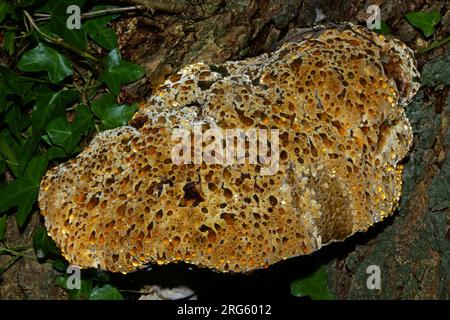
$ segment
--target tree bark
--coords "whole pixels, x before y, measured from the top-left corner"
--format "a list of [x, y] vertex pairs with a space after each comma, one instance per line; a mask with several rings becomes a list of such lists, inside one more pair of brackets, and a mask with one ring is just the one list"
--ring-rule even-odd
[[[349, 251], [330, 262], [328, 268], [337, 297], [348, 299], [449, 299], [450, 295], [450, 140], [450, 72], [450, 55], [446, 55], [425, 65], [422, 72], [422, 88], [407, 109], [407, 114], [414, 131], [414, 145], [406, 161], [403, 179], [403, 191], [400, 208], [394, 217], [385, 222], [378, 232], [365, 235], [362, 243], [356, 243], [354, 250]], [[380, 290], [367, 290], [366, 281], [369, 276], [366, 272], [369, 265], [376, 265], [380, 267], [382, 284]]]

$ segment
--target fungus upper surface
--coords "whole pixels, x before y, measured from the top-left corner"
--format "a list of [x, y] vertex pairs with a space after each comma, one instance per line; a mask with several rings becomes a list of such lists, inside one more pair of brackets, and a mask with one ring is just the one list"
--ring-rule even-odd
[[[183, 261], [221, 271], [245, 272], [270, 265], [287, 258], [310, 253], [333, 241], [341, 241], [356, 232], [364, 230], [393, 213], [400, 197], [402, 167], [398, 163], [407, 153], [412, 141], [412, 131], [403, 109], [418, 89], [418, 75], [411, 50], [399, 41], [381, 36], [350, 24], [320, 30], [299, 41], [287, 43], [274, 52], [250, 59], [213, 66], [202, 63], [190, 64], [165, 82], [135, 115], [129, 125], [99, 133], [85, 150], [75, 158], [48, 171], [41, 185], [39, 202], [47, 229], [70, 263], [83, 267], [94, 267], [113, 271], [130, 272], [152, 263], [164, 264], [176, 261]], [[212, 127], [224, 129], [242, 128], [278, 129], [280, 142], [279, 170], [273, 175], [261, 175], [262, 164], [175, 164], [171, 158], [173, 130], [191, 129], [195, 123], [203, 123], [203, 130]]]

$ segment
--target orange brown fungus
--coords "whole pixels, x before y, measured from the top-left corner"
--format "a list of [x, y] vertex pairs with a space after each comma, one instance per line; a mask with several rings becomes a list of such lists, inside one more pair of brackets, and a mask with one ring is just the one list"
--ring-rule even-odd
[[[320, 30], [299, 41], [287, 43], [275, 52], [246, 60], [214, 66], [198, 63], [187, 66], [165, 83], [135, 115], [130, 125], [99, 133], [85, 150], [74, 159], [51, 169], [42, 181], [39, 201], [48, 231], [68, 261], [83, 268], [92, 267], [127, 273], [151, 263], [163, 264], [181, 261], [222, 271], [244, 272], [270, 265], [287, 258], [310, 253], [333, 241], [341, 241], [392, 214], [400, 198], [402, 167], [398, 163], [407, 153], [412, 141], [412, 131], [403, 109], [418, 89], [418, 75], [411, 50], [399, 41], [377, 35], [357, 26], [349, 24]], [[171, 160], [172, 134], [175, 129], [190, 128], [197, 122], [224, 129], [279, 128], [280, 142], [279, 171], [273, 175], [260, 175], [261, 165], [176, 164]]]

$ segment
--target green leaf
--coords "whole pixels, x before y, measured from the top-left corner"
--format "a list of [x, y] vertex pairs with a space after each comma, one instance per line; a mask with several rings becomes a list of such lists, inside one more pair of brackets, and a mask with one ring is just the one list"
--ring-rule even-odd
[[407, 20], [414, 26], [419, 29], [423, 32], [425, 37], [431, 36], [435, 31], [435, 26], [441, 21], [441, 16], [440, 12], [436, 11], [430, 12], [413, 12], [406, 15]]
[[62, 276], [57, 276], [55, 279], [55, 284], [60, 287], [65, 288], [63, 289], [68, 290], [67, 287], [67, 275], [60, 275]]
[[104, 60], [105, 70], [100, 77], [103, 82], [106, 83], [110, 90], [117, 96], [120, 92], [121, 84], [133, 82], [142, 78], [145, 74], [145, 70], [140, 66], [136, 64], [124, 61], [122, 61], [119, 50], [117, 49], [113, 49]]
[[129, 105], [121, 105], [117, 104], [116, 99], [113, 94], [110, 93], [105, 95], [100, 98], [95, 100], [91, 103], [92, 109], [95, 115], [100, 119], [102, 124], [101, 127], [102, 130], [110, 129], [121, 126], [126, 125], [131, 119], [137, 108], [137, 104]]
[[22, 151], [22, 147], [18, 141], [11, 134], [6, 128], [0, 132], [0, 152], [5, 160], [5, 162], [15, 177], [19, 177], [21, 173], [20, 166], [20, 155]]
[[35, 106], [32, 112], [32, 120], [33, 136], [41, 136], [45, 130], [48, 124], [51, 120], [60, 116], [65, 116], [66, 112], [65, 109], [68, 104], [72, 102], [79, 97], [79, 93], [74, 90], [63, 90], [65, 91], [54, 92], [50, 91], [45, 93], [41, 96], [38, 96]]
[[69, 290], [67, 287], [67, 283], [68, 275], [66, 274], [67, 275], [62, 275], [55, 278], [55, 284], [69, 291], [69, 299], [72, 300], [76, 300], [89, 299], [89, 298], [91, 294], [93, 285], [92, 284], [92, 280], [90, 279], [85, 280], [81, 279], [81, 285], [80, 289], [73, 289]]
[[57, 51], [41, 43], [39, 43], [37, 47], [24, 53], [17, 66], [22, 71], [32, 72], [47, 71], [49, 78], [52, 83], [59, 83], [66, 77], [72, 75], [73, 71], [70, 61], [64, 56]]
[[9, 108], [8, 112], [6, 113], [4, 121], [8, 126], [10, 130], [15, 136], [16, 138], [20, 139], [21, 135], [22, 128], [21, 113], [20, 106], [16, 105], [13, 105], [13, 106]]
[[16, 74], [6, 67], [0, 66], [0, 113], [4, 112], [8, 108], [7, 101], [7, 95], [19, 95], [23, 92], [20, 91], [21, 86], [19, 84], [19, 80]]
[[103, 110], [109, 108], [110, 106], [117, 105], [117, 99], [112, 93], [108, 93], [103, 95], [91, 102], [91, 106], [93, 110], [94, 114], [98, 115], [94, 111], [100, 109]]
[[314, 300], [330, 300], [334, 299], [332, 294], [328, 288], [328, 277], [324, 266], [320, 266], [319, 268], [315, 270], [311, 273], [301, 278], [296, 280], [291, 283], [291, 294], [298, 297], [310, 296]]
[[38, 228], [34, 235], [33, 240], [33, 247], [36, 252], [38, 258], [41, 259], [48, 255], [50, 253], [55, 254], [59, 254], [59, 250], [54, 242], [49, 236], [47, 233], [46, 229], [43, 227], [39, 227], [41, 228]]
[[123, 300], [123, 297], [118, 290], [114, 287], [110, 285], [105, 285], [101, 287], [96, 287], [93, 289], [91, 294], [89, 298], [91, 300]]
[[92, 114], [90, 110], [87, 106], [83, 105], [79, 105], [77, 108], [76, 114], [74, 119], [72, 123], [71, 124], [72, 132], [75, 134], [80, 135], [87, 134], [93, 131], [94, 129], [94, 119]]
[[[52, 92], [50, 88], [46, 85], [42, 84], [37, 84], [33, 82], [33, 80], [24, 79], [18, 78], [23, 81], [21, 82], [22, 96], [22, 105], [30, 104], [31, 103], [38, 100], [38, 97], [42, 97], [42, 96], [51, 92]], [[44, 77], [47, 78], [47, 76]]]
[[70, 16], [66, 11], [70, 5], [76, 5], [82, 8], [86, 0], [59, 0], [57, 1], [50, 1], [48, 5], [48, 9], [51, 15], [51, 18], [48, 25], [49, 30], [53, 33], [59, 36], [65, 40], [69, 44], [82, 50], [85, 50], [87, 46], [87, 39], [86, 32], [81, 29], [67, 29], [67, 21]]
[[90, 280], [81, 280], [81, 287], [79, 290], [73, 289], [74, 290], [69, 290], [69, 299], [72, 300], [85, 300], [89, 299], [90, 295], [91, 294], [93, 285], [92, 284], [92, 280], [88, 279]]
[[3, 22], [7, 14], [13, 13], [14, 12], [12, 4], [11, 5], [10, 0], [0, 0], [0, 23]]
[[2, 81], [4, 86], [6, 86], [6, 92], [9, 93], [21, 94], [23, 93], [18, 86], [18, 82], [19, 80], [16, 74], [8, 68], [1, 66], [0, 67], [0, 78]]
[[25, 143], [22, 148], [22, 152], [19, 163], [20, 174], [22, 174], [27, 167], [30, 160], [33, 156], [34, 155], [39, 143], [40, 138], [38, 137], [29, 137], [25, 142]]
[[43, 5], [38, 9], [35, 11], [41, 13], [46, 13], [51, 14], [58, 6], [62, 6], [66, 8], [71, 5], [78, 5], [82, 10], [86, 2], [86, 0], [45, 0]]
[[104, 64], [106, 68], [107, 69], [120, 65], [121, 61], [122, 61], [120, 52], [118, 49], [113, 49], [105, 58], [104, 60]]
[[56, 270], [60, 272], [61, 272], [65, 273], [69, 265], [67, 261], [61, 258], [56, 260], [52, 263], [52, 267]]
[[389, 25], [384, 21], [381, 21], [380, 25], [380, 29], [376, 29], [372, 30], [380, 34], [385, 35], [390, 35], [391, 33], [391, 29]]
[[2, 154], [0, 152], [0, 174], [3, 174], [6, 170], [6, 164]]
[[79, 139], [76, 138], [73, 133], [69, 123], [68, 123], [67, 119], [63, 117], [59, 117], [51, 121], [47, 127], [48, 136], [52, 142], [54, 144], [63, 148], [66, 152], [70, 152], [70, 151], [77, 143]]
[[94, 20], [89, 20], [91, 21], [86, 22], [83, 27], [87, 32], [92, 39], [99, 45], [104, 48], [108, 50], [112, 50], [114, 48], [118, 46], [118, 39], [115, 30], [109, 28], [104, 25], [101, 25]]
[[[117, 36], [115, 30], [107, 27], [107, 25], [113, 20], [120, 16], [116, 14], [114, 15], [109, 15], [93, 18], [84, 23], [83, 28], [94, 41], [99, 45], [104, 48], [108, 50], [112, 50], [118, 46], [118, 41]], [[95, 6], [92, 11], [96, 11], [109, 8], [115, 8], [110, 6]]]
[[45, 173], [47, 166], [47, 162], [46, 158], [42, 156], [39, 156], [32, 159], [23, 175], [16, 180], [8, 184], [0, 186], [0, 212], [4, 212], [13, 207], [18, 207], [18, 212], [16, 216], [17, 223], [20, 227], [23, 226], [38, 196], [40, 180]]
[[8, 31], [4, 33], [3, 47], [10, 56], [14, 53], [14, 48], [15, 36], [16, 36], [15, 32], [11, 31]]
[[0, 241], [4, 241], [6, 239], [6, 235], [7, 219], [7, 215], [4, 215], [0, 217]]
[[18, 7], [28, 7], [34, 4], [35, 2], [35, 0], [15, 0], [13, 1], [15, 6]]
[[90, 131], [94, 126], [94, 120], [92, 115], [86, 106], [79, 106], [75, 118], [72, 123], [68, 123], [67, 119], [63, 117], [56, 118], [50, 122], [47, 128], [47, 132], [48, 136], [54, 145], [62, 147], [66, 153], [70, 153], [74, 150], [81, 138], [81, 135]]
[[[50, 161], [56, 159], [61, 159], [69, 157], [73, 154], [77, 153], [81, 150], [77, 149], [75, 149], [72, 154], [69, 154], [64, 151], [65, 150], [61, 148], [56, 146], [51, 146], [53, 147], [48, 148], [46, 152], [45, 151], [45, 155], [49, 162]], [[50, 144], [51, 144], [49, 140], [48, 142]]]

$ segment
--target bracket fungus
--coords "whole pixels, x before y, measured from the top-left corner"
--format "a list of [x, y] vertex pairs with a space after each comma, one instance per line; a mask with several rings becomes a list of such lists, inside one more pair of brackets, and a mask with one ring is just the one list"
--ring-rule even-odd
[[[47, 230], [69, 262], [84, 268], [91, 267], [126, 273], [153, 263], [163, 264], [181, 261], [221, 271], [245, 272], [270, 265], [287, 258], [308, 254], [334, 241], [340, 241], [357, 232], [363, 231], [393, 213], [400, 199], [402, 166], [398, 163], [407, 153], [412, 142], [412, 130], [403, 108], [419, 89], [418, 73], [412, 51], [398, 40], [375, 34], [361, 27], [346, 24], [337, 26], [318, 28], [296, 41], [286, 43], [274, 52], [237, 62], [227, 62], [219, 66], [197, 63], [186, 66], [165, 82], [135, 114], [129, 125], [99, 133], [78, 156], [49, 170], [41, 184], [39, 202]], [[199, 122], [206, 128], [237, 129], [263, 128], [279, 130], [279, 149], [278, 170], [272, 175], [261, 175], [262, 163], [202, 164], [173, 162], [173, 131], [191, 128]]]

